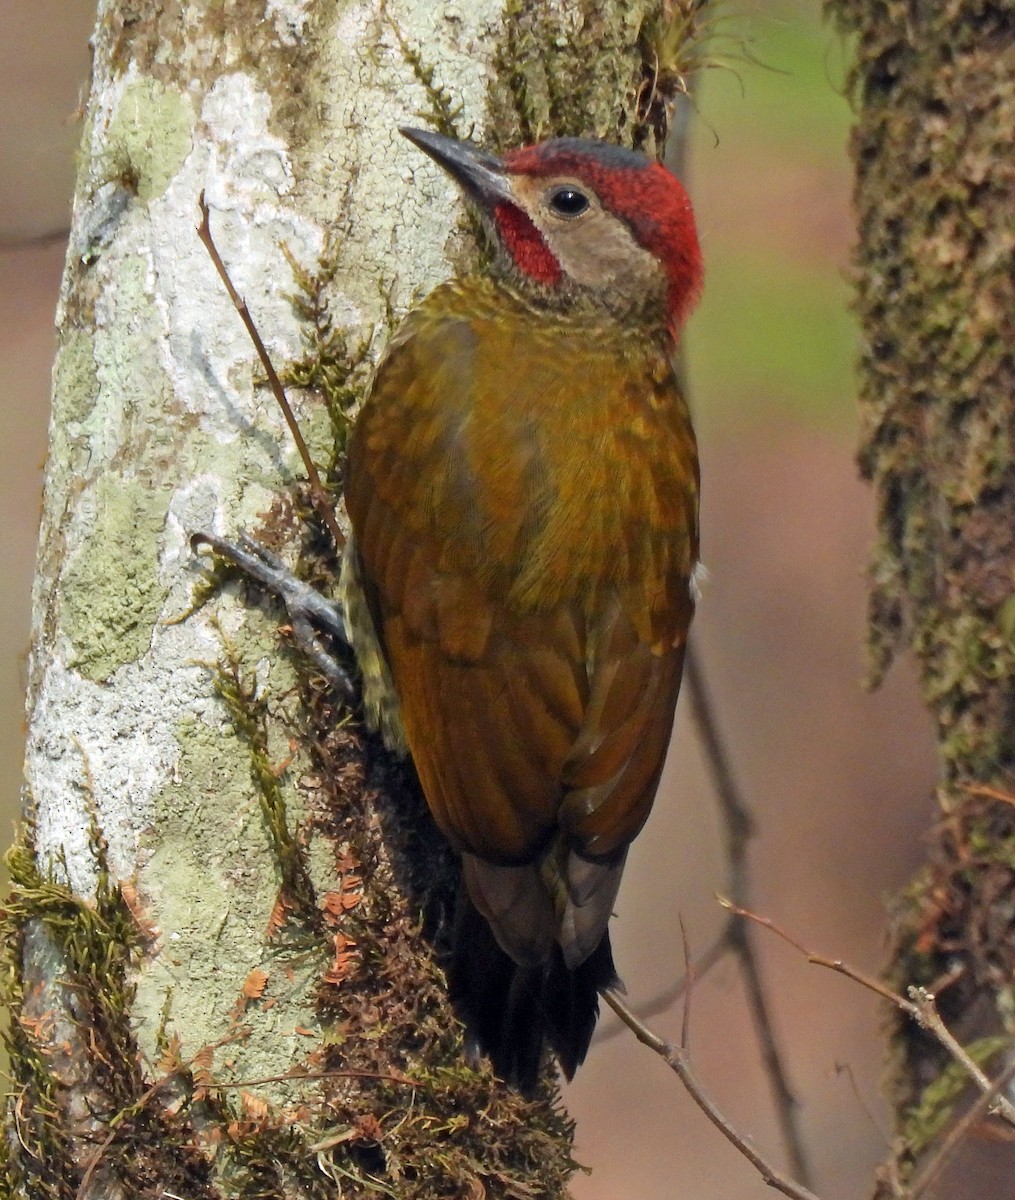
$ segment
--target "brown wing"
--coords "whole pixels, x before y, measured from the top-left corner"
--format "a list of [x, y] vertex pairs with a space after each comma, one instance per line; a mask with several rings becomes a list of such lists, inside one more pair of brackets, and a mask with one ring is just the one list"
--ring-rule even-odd
[[669, 737], [692, 608], [688, 579], [697, 554], [697, 463], [686, 411], [662, 358], [601, 337], [549, 334], [528, 315], [462, 304], [461, 292], [446, 288], [413, 315], [380, 370], [350, 447], [347, 499], [365, 591], [395, 684], [409, 746], [434, 818], [456, 847], [474, 857], [472, 896], [489, 918], [519, 906], [518, 875], [488, 869], [530, 867], [557, 916], [570, 907], [588, 907], [587, 929], [572, 938], [580, 948], [605, 928], [626, 846], [639, 830], [651, 806]]

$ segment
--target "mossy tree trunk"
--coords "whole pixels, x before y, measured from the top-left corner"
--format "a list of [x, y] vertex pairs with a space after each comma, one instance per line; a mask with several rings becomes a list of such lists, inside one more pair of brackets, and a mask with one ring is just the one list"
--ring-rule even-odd
[[[939, 743], [939, 816], [930, 836], [928, 864], [899, 903], [890, 972], [898, 986], [939, 984], [939, 1004], [962, 1041], [978, 1041], [979, 1058], [996, 1071], [1003, 1067], [1015, 1030], [1015, 403], [1015, 10], [1009, 0], [952, 0], [937, 4], [830, 0], [829, 8], [859, 41], [854, 85], [858, 109], [853, 145], [859, 227], [857, 303], [864, 339], [861, 366], [862, 468], [876, 487], [880, 538], [872, 566], [871, 643], [875, 677], [884, 673], [897, 646], [907, 642], [918, 659], [925, 700], [936, 719]], [[904, 1174], [925, 1148], [932, 1107], [915, 1108], [945, 1064], [940, 1048], [901, 1019], [895, 1030], [891, 1082], [903, 1139], [900, 1164]]]
[[672, 60], [681, 40], [662, 24], [660, 1], [381, 0], [355, 5], [334, 0], [101, 0], [59, 328], [30, 675], [25, 833], [10, 857], [14, 886], [3, 929], [13, 1084], [2, 1153], [7, 1193], [26, 1197], [263, 1196], [395, 1195], [561, 1195], [570, 1169], [570, 1125], [551, 1093], [525, 1104], [486, 1074], [466, 1071], [428, 930], [438, 935], [449, 866], [413, 787], [279, 638], [277, 607], [256, 604], [238, 579], [213, 588], [188, 543], [192, 531], [252, 532], [326, 579], [335, 555], [305, 507], [290, 439], [257, 370], [253, 350], [195, 233], [202, 190], [219, 247], [293, 393], [303, 431], [338, 490], [343, 432], [394, 319], [471, 253], [454, 188], [395, 132], [406, 121], [479, 136], [495, 146], [555, 133], [589, 133], [652, 149], [665, 128], [665, 79], [648, 86], [654, 63]]

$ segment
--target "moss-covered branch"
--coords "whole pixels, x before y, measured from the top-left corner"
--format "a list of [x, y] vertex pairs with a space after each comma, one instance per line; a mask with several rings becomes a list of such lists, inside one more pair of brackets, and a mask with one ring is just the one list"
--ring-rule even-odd
[[[1015, 1033], [1015, 945], [1009, 913], [1015, 890], [1015, 353], [1015, 225], [1011, 222], [1015, 182], [1015, 46], [1012, 7], [1006, 0], [958, 0], [916, 7], [901, 0], [830, 0], [829, 8], [858, 43], [852, 84], [858, 113], [852, 148], [857, 174], [857, 307], [863, 331], [861, 366], [862, 469], [876, 489], [879, 537], [871, 568], [870, 644], [873, 678], [881, 678], [898, 646], [909, 645], [918, 660], [923, 695], [938, 727], [940, 817], [931, 836], [927, 866], [899, 901], [891, 970], [897, 984], [932, 984], [946, 972], [950, 981], [940, 1003], [964, 1039]], [[892, 1086], [904, 1130], [941, 1087], [942, 1055], [905, 1023], [896, 1028]], [[902, 1149], [904, 1170], [917, 1145]]]

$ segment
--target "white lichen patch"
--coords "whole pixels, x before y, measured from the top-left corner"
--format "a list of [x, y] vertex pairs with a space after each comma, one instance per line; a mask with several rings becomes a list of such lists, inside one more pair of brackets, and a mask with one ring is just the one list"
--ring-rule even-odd
[[293, 186], [292, 169], [282, 140], [269, 131], [270, 100], [247, 75], [237, 74], [221, 77], [207, 95], [200, 115], [210, 134], [192, 152], [150, 213], [153, 264], [156, 278], [153, 300], [164, 325], [163, 362], [178, 402], [200, 418], [205, 430], [224, 440], [252, 436], [254, 426], [274, 436], [284, 453], [290, 445], [275, 403], [251, 388], [252, 354], [250, 339], [226, 297], [224, 287], [197, 236], [198, 198], [203, 191], [210, 209], [213, 237], [238, 291], [245, 297], [273, 356], [281, 364], [302, 352], [297, 319], [289, 296], [295, 289], [292, 271], [282, 252], [284, 246], [301, 261], [314, 262], [322, 247], [321, 231], [285, 201]]
[[309, 0], [266, 0], [265, 11], [265, 18], [273, 23], [280, 42], [285, 45], [294, 45], [303, 37], [309, 16]]
[[[98, 866], [88, 848], [90, 826], [94, 818], [108, 843], [108, 864], [115, 878], [129, 879], [137, 872], [139, 837], [151, 819], [153, 797], [174, 775], [180, 752], [173, 721], [167, 721], [167, 706], [196, 709], [207, 706], [207, 674], [194, 665], [188, 669], [145, 661], [128, 665], [108, 685], [91, 682], [79, 672], [67, 669], [57, 655], [49, 662], [35, 703], [26, 752], [27, 784], [38, 802], [36, 844], [39, 865], [83, 896], [94, 895]], [[215, 654], [210, 638], [204, 637], [205, 654]]]

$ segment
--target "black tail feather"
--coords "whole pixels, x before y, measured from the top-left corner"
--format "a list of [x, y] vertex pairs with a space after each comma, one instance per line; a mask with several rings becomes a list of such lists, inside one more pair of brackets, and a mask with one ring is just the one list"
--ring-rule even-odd
[[501, 949], [485, 919], [464, 896], [460, 901], [450, 979], [452, 999], [466, 1026], [468, 1060], [475, 1063], [481, 1054], [489, 1056], [496, 1074], [528, 1096], [534, 1092], [539, 1078], [544, 1041], [556, 1055], [567, 1078], [571, 1079], [587, 1053], [598, 1015], [598, 994], [601, 988], [619, 985], [606, 933], [595, 952], [575, 970], [568, 970], [559, 946], [554, 946], [551, 957], [541, 964], [526, 967], [516, 963]]
[[545, 975], [542, 994], [542, 1009], [545, 1037], [559, 1060], [566, 1078], [570, 1080], [585, 1059], [599, 1014], [599, 993], [604, 988], [621, 986], [614, 966], [608, 932], [604, 932], [602, 939], [593, 954], [574, 970], [567, 969], [561, 950], [557, 947]]

